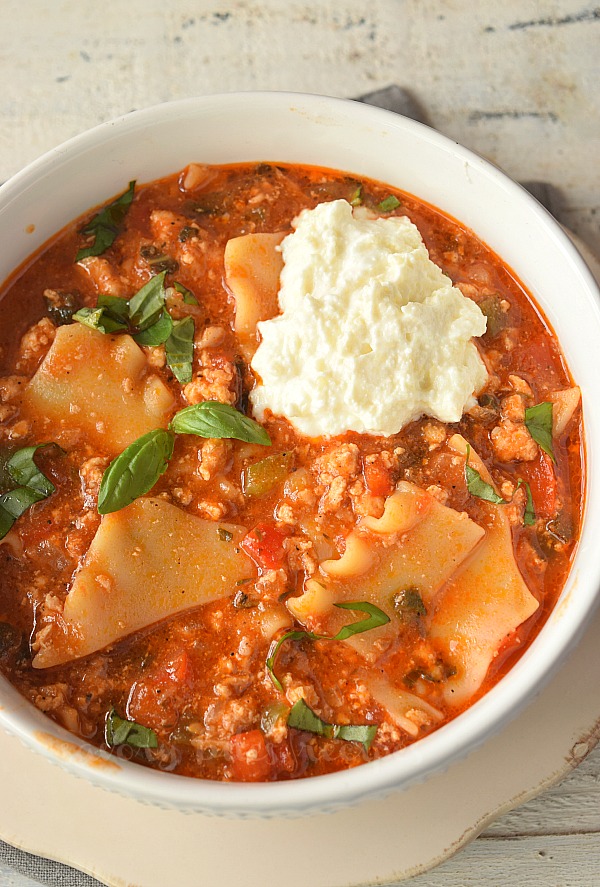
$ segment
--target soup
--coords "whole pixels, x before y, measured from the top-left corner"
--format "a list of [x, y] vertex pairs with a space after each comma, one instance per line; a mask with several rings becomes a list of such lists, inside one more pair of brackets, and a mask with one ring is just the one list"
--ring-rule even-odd
[[113, 753], [184, 775], [220, 780], [269, 781], [311, 776], [348, 768], [400, 750], [458, 715], [497, 682], [535, 636], [561, 592], [573, 555], [582, 507], [582, 453], [579, 390], [571, 381], [554, 334], [509, 268], [470, 231], [419, 199], [375, 182], [320, 168], [265, 163], [215, 167], [192, 164], [180, 173], [143, 186], [132, 183], [118, 198], [58, 234], [4, 285], [0, 309], [2, 477], [0, 504], [0, 668], [25, 697], [68, 730]]

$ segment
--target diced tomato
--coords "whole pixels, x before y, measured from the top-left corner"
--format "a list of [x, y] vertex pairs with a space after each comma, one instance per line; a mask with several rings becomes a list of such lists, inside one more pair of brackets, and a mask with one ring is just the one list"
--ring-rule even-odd
[[193, 673], [192, 664], [190, 658], [186, 652], [182, 650], [169, 657], [162, 665], [152, 672], [152, 678], [158, 683], [190, 684], [193, 678]]
[[264, 780], [271, 774], [271, 764], [264, 737], [261, 731], [257, 729], [234, 735], [230, 741], [230, 748], [232, 759], [232, 768], [233, 776], [240, 781], [251, 782]]
[[134, 684], [131, 690], [127, 710], [127, 717], [136, 721], [146, 727], [157, 730], [163, 729], [172, 729], [178, 721], [179, 713], [177, 702], [169, 692], [158, 684], [147, 681], [139, 681]]
[[261, 522], [245, 536], [240, 545], [243, 551], [252, 558], [258, 567], [264, 570], [277, 569], [281, 567], [284, 561], [285, 553], [283, 545], [287, 535], [285, 531], [278, 528], [273, 524]]
[[549, 518], [555, 515], [556, 511], [557, 489], [557, 482], [554, 467], [552, 461], [548, 455], [540, 449], [538, 459], [523, 465], [523, 479], [529, 483], [536, 515], [545, 518]]
[[390, 495], [394, 488], [394, 483], [390, 469], [377, 462], [365, 462], [363, 471], [365, 482], [369, 491], [373, 496], [386, 497]]
[[172, 727], [176, 724], [181, 710], [190, 694], [194, 676], [192, 663], [189, 656], [185, 650], [174, 650], [164, 660], [148, 671], [143, 680], [137, 681], [132, 688], [129, 701], [129, 716], [145, 726], [157, 729], [164, 727]]
[[273, 768], [277, 776], [287, 773], [292, 773], [296, 766], [296, 760], [291, 747], [288, 741], [285, 740], [273, 745], [271, 751], [273, 759]]

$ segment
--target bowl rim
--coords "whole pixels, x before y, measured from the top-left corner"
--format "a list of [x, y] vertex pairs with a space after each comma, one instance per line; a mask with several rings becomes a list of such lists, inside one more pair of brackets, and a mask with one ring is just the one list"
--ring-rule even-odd
[[[23, 699], [24, 705], [0, 706], [0, 724], [36, 750], [64, 764], [67, 769], [109, 789], [167, 807], [241, 816], [268, 816], [330, 810], [370, 797], [378, 797], [421, 780], [461, 758], [514, 717], [548, 681], [584, 631], [586, 621], [598, 602], [600, 563], [592, 579], [575, 568], [581, 550], [581, 541], [567, 581], [568, 588], [581, 585], [588, 592], [577, 599], [570, 593], [568, 606], [555, 605], [555, 611], [561, 608], [559, 636], [551, 646], [551, 654], [538, 643], [549, 625], [558, 623], [552, 613], [535, 639], [506, 676], [474, 704], [443, 727], [402, 750], [346, 771], [275, 783], [223, 783], [164, 773], [118, 759], [119, 770], [98, 766], [94, 759], [116, 762], [115, 756], [104, 753], [60, 727]], [[192, 97], [141, 109], [97, 125], [43, 154], [0, 187], [0, 213], [5, 212], [24, 190], [34, 189], [45, 176], [54, 173], [88, 150], [167, 121], [204, 113], [216, 106], [230, 112], [241, 103], [269, 107], [280, 112], [300, 107], [315, 118], [324, 111], [385, 129], [400, 129], [479, 170], [530, 215], [534, 223], [544, 228], [580, 280], [590, 306], [600, 320], [600, 294], [589, 269], [556, 220], [528, 192], [491, 163], [428, 126], [392, 112], [352, 100], [295, 92], [248, 91]], [[590, 500], [592, 453], [588, 446], [582, 539]], [[75, 749], [75, 753], [57, 755], [56, 747], [43, 736], [49, 735]]]

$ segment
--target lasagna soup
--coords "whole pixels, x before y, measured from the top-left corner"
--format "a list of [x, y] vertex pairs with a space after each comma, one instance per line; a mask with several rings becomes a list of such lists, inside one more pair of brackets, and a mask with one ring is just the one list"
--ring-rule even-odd
[[123, 183], [123, 193], [56, 235], [3, 286], [0, 310], [0, 560], [0, 669], [27, 699], [66, 729], [112, 753], [161, 770], [213, 780], [276, 781], [329, 773], [388, 755], [443, 727], [496, 683], [537, 634], [562, 590], [573, 554], [582, 508], [582, 438], [579, 389], [572, 382], [551, 329], [508, 267], [469, 230], [431, 206], [383, 184], [321, 168], [264, 163], [217, 166], [191, 164], [180, 173], [149, 184]]

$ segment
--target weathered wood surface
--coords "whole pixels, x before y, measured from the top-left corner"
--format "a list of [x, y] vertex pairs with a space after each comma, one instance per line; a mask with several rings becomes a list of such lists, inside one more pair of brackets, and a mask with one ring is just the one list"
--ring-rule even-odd
[[497, 162], [518, 180], [543, 179], [561, 189], [565, 221], [593, 247], [600, 247], [597, 212], [600, 202], [599, 51], [600, 7], [585, 0], [506, 0], [502, 3], [461, 0], [311, 0], [208, 0], [192, 3], [181, 0], [118, 0], [98, 6], [74, 0], [3, 0], [1, 7], [3, 38], [1, 64], [3, 89], [0, 99], [0, 175], [3, 179], [55, 144], [113, 116], [163, 101], [210, 92], [255, 89], [280, 89], [354, 96], [395, 82], [410, 90], [432, 125]]
[[600, 745], [571, 774], [559, 783], [518, 808], [503, 815], [487, 828], [475, 841], [433, 870], [403, 882], [406, 887], [502, 887], [525, 884], [529, 887], [596, 887], [600, 882]]
[[[355, 96], [396, 83], [407, 88], [431, 125], [496, 162], [517, 180], [544, 180], [559, 191], [556, 203], [562, 221], [578, 233], [586, 244], [600, 255], [600, 89], [600, 6], [586, 0], [508, 0], [475, 4], [465, 0], [285, 0], [114, 0], [101, 6], [79, 0], [1, 0], [2, 43], [0, 55], [0, 181], [7, 178], [38, 155], [71, 136], [119, 114], [167, 100], [211, 92], [254, 89], [279, 89]], [[600, 882], [600, 749], [596, 751], [565, 781], [495, 822], [476, 841], [435, 870], [404, 883], [414, 887], [466, 887], [470, 885], [596, 887]], [[33, 880], [0, 866], [0, 885], [30, 887]]]

